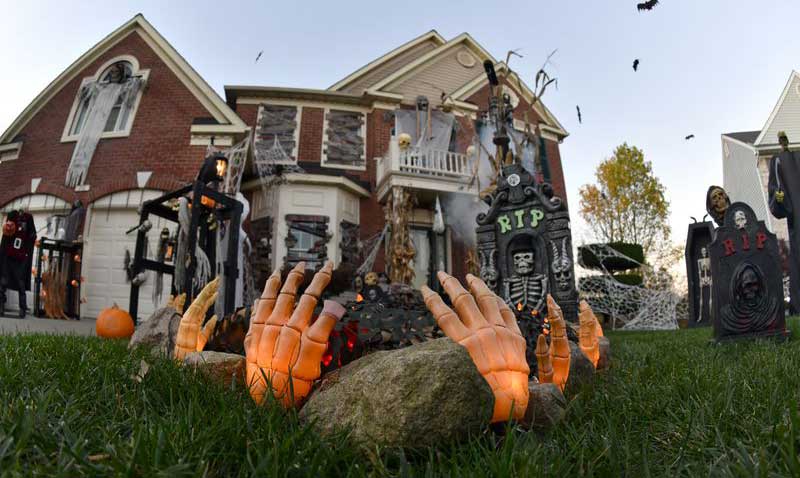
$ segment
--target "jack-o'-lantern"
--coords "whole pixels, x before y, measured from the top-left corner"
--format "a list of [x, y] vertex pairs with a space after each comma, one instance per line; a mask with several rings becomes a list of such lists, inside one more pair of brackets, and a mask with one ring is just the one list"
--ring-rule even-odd
[[5, 221], [3, 225], [3, 235], [9, 237], [13, 236], [16, 232], [16, 224], [12, 221]]
[[134, 332], [134, 325], [133, 320], [129, 313], [121, 309], [115, 304], [111, 308], [107, 308], [101, 311], [98, 316], [96, 322], [96, 332], [97, 336], [105, 338], [130, 338]]

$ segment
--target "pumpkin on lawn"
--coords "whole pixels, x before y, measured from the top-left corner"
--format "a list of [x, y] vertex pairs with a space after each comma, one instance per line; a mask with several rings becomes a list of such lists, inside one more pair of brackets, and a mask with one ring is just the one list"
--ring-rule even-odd
[[96, 322], [96, 335], [105, 338], [130, 338], [134, 332], [134, 325], [133, 320], [129, 313], [121, 309], [115, 304], [112, 307], [104, 309], [99, 313]]

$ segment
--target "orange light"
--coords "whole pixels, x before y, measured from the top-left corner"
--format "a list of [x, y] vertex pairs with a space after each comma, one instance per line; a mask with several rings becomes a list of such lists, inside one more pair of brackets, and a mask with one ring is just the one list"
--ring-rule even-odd
[[357, 294], [356, 298], [356, 302], [363, 302], [364, 300], [363, 296], [361, 294]]
[[40, 295], [43, 297], [46, 297], [47, 295], [46, 291], [42, 290]]
[[522, 311], [523, 310], [523, 306], [521, 302], [517, 304], [517, 309], [518, 311]]
[[76, 263], [80, 263], [81, 261], [81, 256], [78, 254], [74, 255], [74, 258], [73, 258]]
[[73, 287], [77, 287], [78, 285], [78, 281], [73, 279], [71, 282], [71, 284]]
[[32, 275], [37, 275], [37, 270], [36, 268], [32, 268]]
[[216, 202], [212, 199], [206, 196], [202, 196], [201, 199], [201, 204], [207, 207], [212, 208], [215, 206]]

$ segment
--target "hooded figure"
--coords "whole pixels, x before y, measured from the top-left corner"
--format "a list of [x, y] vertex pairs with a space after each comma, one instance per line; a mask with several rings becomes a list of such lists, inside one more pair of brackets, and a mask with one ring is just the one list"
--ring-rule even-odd
[[784, 132], [779, 132], [778, 136], [782, 151], [770, 160], [768, 186], [769, 209], [774, 217], [787, 220], [790, 241], [789, 262], [791, 309], [796, 313], [800, 308], [800, 248], [800, 208], [800, 158], [796, 157], [794, 152], [789, 150], [789, 140]]

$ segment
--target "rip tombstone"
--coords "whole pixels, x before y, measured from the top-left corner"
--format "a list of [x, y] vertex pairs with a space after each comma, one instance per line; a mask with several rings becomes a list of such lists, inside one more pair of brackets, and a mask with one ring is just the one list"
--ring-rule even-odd
[[788, 337], [785, 322], [781, 265], [776, 236], [767, 229], [763, 221], [759, 221], [750, 207], [741, 201], [730, 205], [725, 214], [724, 224], [717, 229], [714, 239], [710, 246], [712, 284], [712, 297], [714, 338], [718, 342], [741, 338], [773, 337], [782, 339]]

